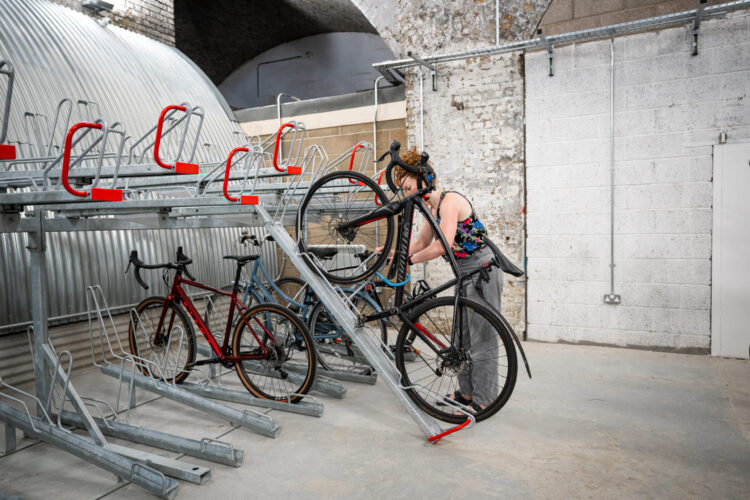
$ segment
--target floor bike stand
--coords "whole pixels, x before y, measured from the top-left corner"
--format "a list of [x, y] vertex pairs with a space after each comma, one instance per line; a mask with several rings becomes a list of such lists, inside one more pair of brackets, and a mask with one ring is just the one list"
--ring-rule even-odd
[[[92, 286], [87, 289], [87, 306], [89, 310], [89, 331], [93, 364], [104, 374], [115, 378], [120, 382], [117, 399], [119, 405], [119, 397], [123, 384], [130, 386], [130, 406], [133, 402], [132, 386], [157, 394], [195, 409], [221, 418], [265, 436], [275, 438], [280, 433], [280, 427], [267, 415], [249, 410], [241, 410], [214, 402], [191, 391], [179, 384], [174, 384], [164, 381], [169, 378], [174, 378], [174, 374], [164, 374], [163, 369], [154, 362], [126, 352], [120, 342], [110, 310], [100, 286]], [[149, 371], [157, 375], [157, 377], [144, 376], [136, 366], [147, 366]], [[131, 328], [135, 328], [133, 317], [136, 311], [130, 310]], [[141, 326], [144, 321], [137, 321]]]
[[[295, 403], [283, 402], [258, 398], [254, 396], [246, 390], [242, 391], [233, 390], [225, 388], [220, 385], [211, 384], [212, 380], [207, 380], [206, 383], [191, 383], [183, 382], [179, 387], [183, 389], [206, 398], [214, 399], [244, 404], [311, 416], [321, 417], [324, 407], [313, 398], [307, 395], [303, 395], [302, 401]], [[208, 345], [198, 343], [197, 348], [198, 354], [210, 359], [214, 357], [214, 353]]]

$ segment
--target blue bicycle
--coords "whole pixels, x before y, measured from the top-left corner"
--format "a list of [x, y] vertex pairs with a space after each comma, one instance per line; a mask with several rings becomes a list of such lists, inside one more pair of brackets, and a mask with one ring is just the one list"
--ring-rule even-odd
[[[274, 303], [287, 307], [300, 317], [309, 328], [313, 336], [313, 340], [318, 352], [318, 361], [323, 369], [331, 371], [369, 371], [366, 360], [343, 330], [333, 319], [307, 283], [297, 277], [285, 277], [274, 281], [260, 259], [255, 259], [253, 263], [248, 277], [240, 281], [238, 297], [248, 308], [253, 304]], [[378, 286], [374, 283], [370, 283], [359, 289], [342, 289], [352, 306], [360, 314], [373, 314], [384, 310], [378, 292], [382, 292], [382, 285]], [[226, 321], [239, 322], [239, 315], [235, 314], [235, 318], [228, 319], [230, 302], [224, 294], [214, 293], [206, 299], [204, 321], [212, 331], [223, 331], [226, 326]], [[385, 319], [371, 325], [370, 330], [377, 341], [388, 345], [388, 325]], [[254, 235], [243, 233], [239, 240], [241, 246], [251, 245], [259, 248], [264, 243]], [[228, 284], [220, 290], [232, 291], [234, 284]], [[265, 240], [274, 241], [270, 235]]]

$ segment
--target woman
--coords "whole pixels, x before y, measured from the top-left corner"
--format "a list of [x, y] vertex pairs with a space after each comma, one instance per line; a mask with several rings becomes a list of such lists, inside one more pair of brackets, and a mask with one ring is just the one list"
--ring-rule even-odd
[[[483, 241], [487, 234], [486, 228], [479, 220], [469, 200], [458, 192], [436, 189], [427, 196], [426, 201], [439, 225], [462, 273], [471, 273], [493, 258], [493, 252]], [[465, 318], [463, 332], [470, 334], [464, 335], [463, 346], [470, 345], [471, 362], [457, 375], [459, 389], [447, 397], [476, 411], [483, 409], [495, 399], [498, 393], [498, 368], [493, 359], [498, 349], [498, 337], [496, 331], [489, 327], [477, 314], [475, 318]], [[500, 270], [493, 266], [488, 272], [489, 282], [485, 281], [477, 275], [463, 284], [463, 296], [500, 311], [503, 277]], [[444, 255], [445, 250], [430, 226], [425, 223], [415, 239], [410, 244], [408, 261], [410, 265], [429, 261]], [[399, 167], [395, 167], [396, 183], [409, 196], [418, 190], [417, 176]], [[403, 154], [402, 160], [413, 166], [421, 159], [415, 148]]]

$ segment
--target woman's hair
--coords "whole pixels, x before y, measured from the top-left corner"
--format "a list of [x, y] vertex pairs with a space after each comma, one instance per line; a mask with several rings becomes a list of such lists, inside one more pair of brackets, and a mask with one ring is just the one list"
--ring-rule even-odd
[[[402, 154], [401, 159], [406, 163], [410, 165], [416, 165], [419, 160], [421, 159], [421, 155], [417, 152], [416, 147], [413, 147]], [[395, 175], [396, 185], [399, 187], [404, 177], [409, 176], [416, 177], [416, 174], [409, 173], [400, 166], [395, 166]]]

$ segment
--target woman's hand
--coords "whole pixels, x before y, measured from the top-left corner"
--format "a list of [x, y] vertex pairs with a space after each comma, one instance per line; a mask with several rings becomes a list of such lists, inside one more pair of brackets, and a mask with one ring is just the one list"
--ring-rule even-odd
[[[389, 253], [387, 260], [387, 261], [389, 264], [392, 260], [394, 256], [394, 250], [391, 250]], [[384, 247], [382, 246], [375, 248], [375, 253], [382, 253]]]

